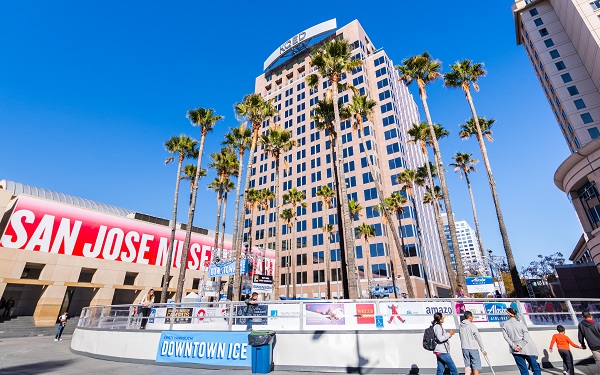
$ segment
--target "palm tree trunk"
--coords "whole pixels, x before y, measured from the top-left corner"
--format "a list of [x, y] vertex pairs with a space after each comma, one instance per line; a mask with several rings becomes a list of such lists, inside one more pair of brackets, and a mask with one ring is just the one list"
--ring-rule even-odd
[[500, 231], [512, 279], [517, 297], [524, 297], [525, 295], [514, 258], [503, 217], [496, 188], [496, 184], [493, 175], [482, 133], [475, 107], [469, 90], [465, 90], [466, 97], [470, 107], [473, 116], [477, 131], [477, 137], [486, 169], [490, 188], [495, 206]]
[[483, 257], [485, 257], [485, 249], [482, 242], [480, 229], [479, 228], [479, 224], [476, 209], [474, 198], [470, 181], [469, 176], [468, 178], [468, 173], [465, 173], [465, 177], [471, 201], [472, 208], [475, 226], [476, 228], [478, 242], [482, 256]]
[[218, 241], [219, 237], [219, 230], [221, 222], [222, 202], [222, 193], [223, 192], [219, 191], [217, 197], [217, 210], [218, 208], [217, 216], [215, 232], [214, 243], [213, 249], [211, 255], [211, 264], [215, 264], [218, 258], [219, 263], [221, 260], [221, 256], [219, 253], [219, 245]]
[[421, 250], [421, 258], [424, 276], [424, 279], [427, 293], [427, 297], [432, 298], [431, 287], [429, 282], [428, 271], [428, 266], [426, 256], [425, 248], [421, 230], [419, 215], [417, 209], [416, 203], [415, 188], [414, 182], [413, 181], [411, 189], [413, 193], [411, 199], [412, 197], [412, 204], [415, 214], [415, 218], [417, 226], [417, 230], [418, 238]]
[[[246, 177], [244, 185], [244, 191], [239, 194], [243, 194], [242, 205], [243, 212], [245, 213], [247, 202], [247, 193], [249, 189], [253, 164], [253, 160], [257, 143], [259, 133], [260, 125], [256, 126], [253, 123], [253, 133], [248, 163], [248, 167], [246, 173]], [[239, 301], [241, 294], [242, 276], [241, 278], [239, 263], [236, 266], [236, 272], [234, 278], [234, 301]], [[236, 248], [241, 250], [242, 244], [242, 234], [243, 230], [240, 230], [237, 237], [234, 240]], [[240, 216], [245, 218], [245, 214]], [[249, 251], [252, 251], [251, 246]], [[250, 237], [252, 234], [250, 231]]]
[[394, 263], [391, 255], [390, 248], [391, 248], [389, 236], [389, 230], [392, 228], [389, 228], [389, 222], [388, 224], [388, 229], [386, 232], [386, 247], [387, 245], [386, 257], [390, 266], [390, 275], [392, 279], [393, 288], [394, 292], [394, 297], [398, 299], [398, 296], [396, 286], [396, 279], [394, 270], [395, 268], [393, 264]]
[[[343, 222], [343, 228], [345, 236], [345, 251], [341, 251], [341, 254], [345, 254], [347, 264], [348, 280], [348, 296], [345, 298], [355, 299], [359, 298], [358, 283], [357, 276], [355, 247], [354, 240], [353, 229], [350, 225], [350, 217], [348, 205], [348, 200], [345, 181], [344, 164], [341, 142], [336, 142], [337, 164], [340, 182], [338, 186], [341, 197], [341, 210]], [[340, 117], [338, 103], [338, 80], [334, 79], [332, 83], [334, 112], [335, 116], [335, 125], [336, 133], [340, 136], [341, 130]], [[340, 244], [341, 246], [341, 237]]]
[[438, 176], [448, 219], [448, 223], [455, 259], [458, 282], [465, 287], [466, 281], [462, 259], [456, 233], [455, 222], [451, 205], [448, 188], [446, 182], [444, 170], [444, 167], [438, 142], [433, 125], [427, 102], [427, 98], [424, 83], [419, 81], [419, 90], [429, 127], [432, 144], [434, 152], [434, 157], [438, 171]]
[[455, 296], [457, 289], [457, 284], [453, 266], [451, 260], [451, 256], [449, 246], [445, 234], [443, 222], [441, 215], [441, 208], [439, 202], [435, 196], [435, 184], [432, 176], [432, 172], [426, 152], [426, 148], [423, 148], [426, 158], [426, 169], [428, 174], [428, 178], [433, 199], [432, 203], [434, 208], [434, 213], [436, 220], [436, 224], [438, 231], [441, 246], [450, 286], [450, 291], [452, 296]]
[[241, 279], [241, 243], [238, 247], [237, 239], [241, 228], [242, 233], [244, 227], [240, 228], [240, 224], [243, 223], [242, 217], [245, 215], [240, 215], [239, 209], [240, 199], [243, 193], [241, 190], [241, 183], [243, 176], [243, 159], [244, 153], [239, 151], [240, 166], [237, 177], [236, 196], [234, 218], [234, 229], [232, 243], [232, 253], [236, 262], [231, 293], [228, 289], [228, 300], [234, 300], [233, 290], [238, 284], [238, 279]]
[[326, 297], [328, 300], [332, 298], [331, 287], [331, 258], [329, 242], [330, 240], [330, 233], [326, 231], [326, 237], [325, 244], [326, 242], [325, 262], [325, 270], [326, 292]]
[[280, 195], [279, 177], [280, 167], [280, 155], [277, 155], [275, 159], [275, 179], [274, 183], [275, 189], [275, 203], [276, 225], [276, 232], [275, 255], [275, 266], [273, 272], [273, 300], [278, 300], [280, 293], [280, 282], [278, 273], [281, 267], [280, 250], [280, 214], [279, 210], [281, 206], [279, 201]]
[[[375, 174], [366, 146], [364, 139], [364, 133], [362, 123], [360, 120], [360, 130], [363, 135], [361, 138], [362, 145], [366, 155], [369, 172], [374, 180], [380, 204], [383, 208], [383, 214], [388, 222], [391, 223], [393, 237], [398, 253], [401, 264], [402, 270], [406, 285], [407, 293], [410, 298], [416, 298], [412, 284], [403, 250], [404, 247], [400, 240], [396, 227], [392, 219], [387, 210], [385, 203], [385, 197], [379, 180]], [[401, 224], [400, 229], [401, 231]]]
[[[291, 277], [290, 268], [290, 262], [292, 261], [291, 248], [292, 244], [290, 239], [286, 239], [287, 243], [288, 250], [290, 255], [286, 256], [286, 278], [285, 293], [286, 299], [290, 299], [290, 275]], [[288, 227], [289, 231], [290, 229], [290, 236], [291, 234], [291, 230], [289, 226]]]
[[179, 188], [181, 179], [181, 173], [182, 165], [184, 158], [183, 152], [179, 156], [175, 192], [174, 197], [173, 218], [170, 224], [170, 230], [171, 230], [169, 243], [167, 252], [167, 256], [163, 281], [160, 303], [166, 303], [167, 301], [168, 287], [170, 275], [170, 271], [172, 266], [173, 250], [175, 238], [176, 230], [177, 212]]
[[366, 276], [367, 280], [367, 288], [366, 286], [368, 298], [372, 297], [371, 292], [371, 279], [373, 279], [372, 271], [371, 267], [370, 258], [370, 252], [369, 245], [367, 241], [365, 241], [364, 245], [367, 252], [365, 270], [364, 275]]
[[189, 210], [186, 228], [186, 234], [183, 247], [183, 252], [181, 261], [176, 293], [175, 298], [175, 302], [177, 303], [181, 302], [185, 280], [185, 276], [187, 267], [193, 222], [198, 188], [198, 184], [200, 177], [201, 166], [203, 149], [205, 144], [206, 134], [202, 132], [201, 137], [201, 142], [198, 156], [197, 167]]
[[224, 241], [226, 225], [226, 215], [227, 199], [228, 195], [227, 192], [224, 192], [222, 202], [223, 200], [222, 217], [221, 237], [220, 242], [221, 247], [220, 249], [221, 259], [225, 259], [225, 258], [229, 261], [231, 257], [231, 254], [227, 257], [225, 257], [224, 247]]
[[291, 228], [292, 234], [292, 242], [290, 245], [290, 250], [292, 265], [292, 296], [295, 300], [297, 297], [297, 277], [296, 268], [297, 258], [295, 252], [295, 248], [294, 243], [296, 240], [295, 232]]

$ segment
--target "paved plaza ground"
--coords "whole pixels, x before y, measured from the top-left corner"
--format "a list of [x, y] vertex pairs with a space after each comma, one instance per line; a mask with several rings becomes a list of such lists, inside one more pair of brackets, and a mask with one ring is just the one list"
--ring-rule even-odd
[[[171, 374], [186, 375], [223, 374], [244, 375], [251, 374], [251, 370], [211, 370], [134, 364], [95, 359], [74, 354], [70, 350], [71, 335], [63, 336], [63, 341], [54, 342], [52, 337], [38, 337], [8, 338], [0, 340], [0, 374], [21, 375], [55, 374], [68, 375], [93, 374], [109, 374], [113, 375], [128, 374], [160, 375]], [[577, 366], [577, 374], [596, 374], [596, 365]], [[272, 375], [308, 375], [316, 373], [273, 371]], [[562, 369], [552, 368], [554, 369], [544, 369], [543, 374], [562, 375]], [[518, 374], [518, 371], [497, 372], [498, 375]]]

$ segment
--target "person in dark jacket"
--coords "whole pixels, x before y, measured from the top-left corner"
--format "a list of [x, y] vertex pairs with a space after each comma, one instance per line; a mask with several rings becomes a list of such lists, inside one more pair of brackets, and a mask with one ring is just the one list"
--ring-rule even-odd
[[252, 331], [252, 326], [254, 311], [257, 305], [258, 293], [254, 292], [251, 297], [251, 298], [245, 300], [246, 306], [245, 312], [246, 318], [246, 330], [250, 331], [251, 329]]
[[594, 321], [590, 312], [586, 310], [581, 313], [584, 319], [578, 326], [578, 339], [581, 345], [582, 349], [586, 349], [587, 346], [591, 351], [594, 359], [600, 372], [600, 323]]

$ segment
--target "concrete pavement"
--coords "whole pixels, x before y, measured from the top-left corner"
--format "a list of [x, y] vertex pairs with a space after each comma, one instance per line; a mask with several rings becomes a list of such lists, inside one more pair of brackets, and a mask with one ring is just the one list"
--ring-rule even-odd
[[[250, 370], [235, 370], [229, 369], [213, 370], [193, 368], [171, 367], [155, 365], [136, 364], [103, 360], [91, 358], [74, 354], [70, 351], [70, 335], [63, 337], [62, 341], [54, 342], [52, 337], [32, 337], [0, 339], [0, 374], [22, 375], [55, 374], [67, 375], [94, 374], [107, 374], [116, 375], [125, 374], [164, 375], [168, 374], [187, 375], [221, 374], [244, 375], [252, 374]], [[598, 373], [595, 364], [587, 366], [578, 366], [576, 373], [589, 375]], [[309, 375], [318, 373], [273, 371], [272, 375]], [[562, 368], [543, 369], [545, 374], [556, 375], [562, 375]], [[517, 370], [511, 371], [497, 372], [498, 375], [518, 374]], [[457, 364], [461, 364], [463, 359], [455, 358]]]

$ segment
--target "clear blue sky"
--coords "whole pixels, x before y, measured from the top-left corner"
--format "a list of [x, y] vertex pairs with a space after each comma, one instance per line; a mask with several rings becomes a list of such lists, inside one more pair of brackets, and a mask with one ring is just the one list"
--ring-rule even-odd
[[[519, 267], [526, 264], [538, 254], [560, 251], [568, 257], [582, 231], [568, 198], [553, 185], [553, 173], [569, 152], [522, 46], [516, 46], [511, 0], [484, 1], [464, 0], [459, 6], [407, 1], [378, 3], [347, 1], [336, 7], [324, 5], [307, 9], [299, 2], [250, 2], [146, 1], [62, 2], [28, 1], [3, 2], [0, 7], [0, 130], [2, 158], [0, 177], [166, 218], [171, 216], [176, 166], [162, 163], [168, 155], [162, 146], [169, 137], [184, 133], [199, 139], [198, 128], [192, 128], [185, 116], [187, 109], [207, 106], [225, 117], [208, 141], [204, 160], [217, 149], [224, 133], [237, 124], [232, 105], [252, 90], [265, 60], [275, 48], [296, 33], [325, 20], [337, 18], [339, 27], [357, 18], [376, 47], [383, 47], [396, 64], [407, 57], [427, 50], [447, 67], [463, 57], [484, 62], [489, 75], [480, 81], [481, 92], [474, 96], [479, 115], [495, 118], [494, 141], [488, 148], [510, 237]], [[441, 145], [446, 164], [456, 151], [480, 153], [475, 141], [459, 141], [457, 134], [458, 125], [471, 116], [462, 92], [443, 88], [440, 82], [429, 89], [429, 102], [433, 119], [453, 132]], [[500, 256], [503, 250], [484, 169], [482, 164], [473, 180], [485, 246]], [[465, 183], [451, 169], [448, 178], [456, 218], [473, 222]], [[214, 175], [208, 175], [200, 189], [195, 225], [215, 229], [215, 194], [204, 187]], [[187, 220], [186, 198], [181, 200], [179, 221]], [[233, 204], [230, 204], [228, 231], [232, 231]], [[187, 197], [188, 187], [182, 184], [182, 197]], [[420, 106], [415, 88], [411, 88]]]

